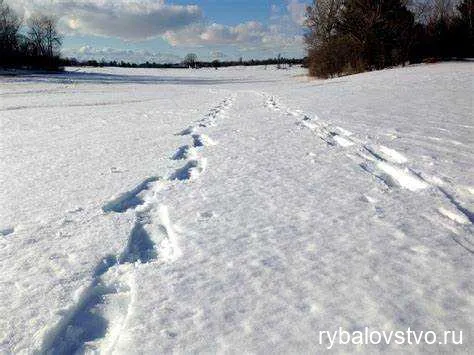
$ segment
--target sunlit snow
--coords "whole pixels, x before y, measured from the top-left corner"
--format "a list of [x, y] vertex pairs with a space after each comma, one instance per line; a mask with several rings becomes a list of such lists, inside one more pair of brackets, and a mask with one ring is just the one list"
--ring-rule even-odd
[[339, 344], [332, 350], [341, 353], [393, 351], [417, 352], [438, 351], [466, 353], [473, 347], [474, 160], [473, 63], [450, 63], [407, 67], [325, 80], [308, 80], [303, 69], [276, 70], [272, 67], [234, 68], [215, 70], [70, 69], [66, 74], [5, 77], [0, 78], [0, 192], [0, 353], [66, 353], [95, 351], [118, 354], [205, 353], [321, 353], [327, 345], [318, 343], [318, 331], [377, 329], [384, 330], [464, 331], [464, 345], [377, 345], [367, 348]]

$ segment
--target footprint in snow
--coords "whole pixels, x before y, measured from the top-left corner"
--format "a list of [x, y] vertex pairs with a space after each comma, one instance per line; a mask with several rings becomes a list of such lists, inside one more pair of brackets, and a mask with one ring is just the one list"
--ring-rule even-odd
[[207, 211], [207, 212], [198, 213], [198, 221], [207, 221], [215, 217], [216, 217], [216, 215], [215, 213], [211, 211]]
[[190, 147], [189, 145], [186, 145], [179, 147], [177, 151], [174, 154], [171, 159], [174, 160], [179, 160], [192, 159], [196, 157], [196, 152], [194, 148], [195, 147]]
[[14, 228], [12, 227], [8, 227], [0, 229], [0, 236], [1, 236], [5, 237], [14, 233]]

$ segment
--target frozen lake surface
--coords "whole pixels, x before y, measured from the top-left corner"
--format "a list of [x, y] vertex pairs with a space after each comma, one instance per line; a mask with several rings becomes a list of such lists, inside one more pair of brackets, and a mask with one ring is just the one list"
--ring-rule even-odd
[[463, 331], [464, 345], [402, 345], [382, 343], [368, 347], [337, 344], [332, 349], [337, 353], [397, 351], [467, 353], [474, 345], [474, 280], [473, 276], [474, 230], [474, 63], [445, 63], [372, 72], [329, 80], [308, 80], [302, 68], [283, 70], [262, 67], [213, 70], [72, 69], [61, 75], [0, 77], [0, 353], [180, 353], [322, 353], [329, 344], [319, 344], [319, 332], [343, 329], [352, 332], [368, 327], [374, 330]]

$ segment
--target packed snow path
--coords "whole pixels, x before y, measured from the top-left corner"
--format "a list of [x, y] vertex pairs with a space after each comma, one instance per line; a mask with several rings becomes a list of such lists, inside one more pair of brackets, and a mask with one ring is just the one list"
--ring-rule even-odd
[[[162, 78], [142, 80], [124, 75], [123, 83], [113, 83], [114, 76], [101, 76], [91, 84], [87, 73], [67, 84], [58, 81], [35, 84], [27, 79], [2, 81], [2, 150], [2, 179], [6, 192], [1, 226], [1, 291], [0, 350], [6, 352], [72, 353], [77, 352], [124, 353], [265, 352], [321, 352], [328, 344], [318, 344], [319, 331], [376, 329], [381, 330], [463, 330], [464, 345], [385, 345], [362, 347], [336, 345], [335, 352], [386, 350], [466, 352], [472, 346], [473, 266], [474, 155], [471, 79], [462, 74], [472, 72], [472, 64], [443, 65], [392, 70], [320, 82], [300, 82], [291, 74], [250, 69], [245, 80], [237, 80], [244, 72], [223, 71], [221, 80], [210, 81], [212, 71], [192, 80], [178, 77], [172, 82], [161, 83]], [[391, 105], [382, 102], [385, 81], [395, 78]], [[356, 101], [341, 105], [339, 114], [325, 106], [345, 95]], [[417, 117], [410, 103], [437, 100]], [[33, 168], [36, 186], [22, 185], [21, 174]], [[365, 119], [350, 120], [346, 110], [364, 110]], [[76, 91], [68, 105], [57, 105], [58, 97]], [[397, 120], [381, 121], [387, 111], [398, 111]], [[106, 78], [122, 91], [111, 94]], [[443, 82], [454, 81], [455, 86], [443, 92]], [[433, 144], [428, 144], [433, 130], [439, 131]], [[36, 161], [27, 158], [38, 148]], [[35, 99], [38, 92], [45, 97], [41, 103]], [[70, 187], [70, 171], [76, 184]], [[69, 135], [63, 142], [58, 134]]]

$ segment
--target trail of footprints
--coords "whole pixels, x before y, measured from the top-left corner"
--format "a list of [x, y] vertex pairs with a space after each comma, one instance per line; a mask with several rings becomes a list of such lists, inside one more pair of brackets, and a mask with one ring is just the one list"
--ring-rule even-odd
[[96, 267], [90, 284], [84, 289], [78, 291], [77, 300], [72, 309], [67, 310], [58, 325], [47, 334], [43, 341], [41, 353], [54, 354], [88, 353], [93, 352], [108, 353], [112, 351], [126, 325], [134, 299], [136, 290], [134, 278], [134, 268], [153, 262], [172, 262], [178, 259], [182, 254], [179, 241], [179, 235], [175, 230], [170, 220], [167, 207], [160, 203], [160, 191], [177, 183], [196, 180], [206, 170], [208, 160], [201, 155], [203, 148], [218, 144], [206, 135], [199, 132], [203, 129], [217, 125], [218, 121], [232, 105], [235, 97], [231, 96], [212, 109], [194, 126], [190, 126], [176, 135], [189, 136], [191, 142], [178, 148], [171, 159], [184, 162], [182, 167], [175, 171], [166, 178], [155, 176], [146, 179], [135, 187], [113, 198], [102, 207], [103, 213], [132, 213], [134, 220], [127, 244], [120, 255], [107, 255]]
[[[385, 146], [372, 144], [357, 138], [353, 133], [343, 128], [332, 125], [321, 120], [316, 116], [312, 116], [297, 110], [292, 110], [282, 105], [276, 97], [264, 94], [266, 108], [276, 112], [282, 112], [297, 119], [297, 124], [310, 130], [330, 147], [340, 147], [346, 151], [346, 155], [368, 173], [381, 183], [385, 190], [390, 190], [399, 187], [415, 192], [429, 188], [446, 202], [445, 206], [437, 208], [440, 214], [461, 227], [474, 225], [474, 214], [465, 208], [441, 186], [434, 181], [428, 182], [408, 166], [408, 159], [403, 155], [395, 150]], [[472, 252], [471, 248], [467, 249]]]

